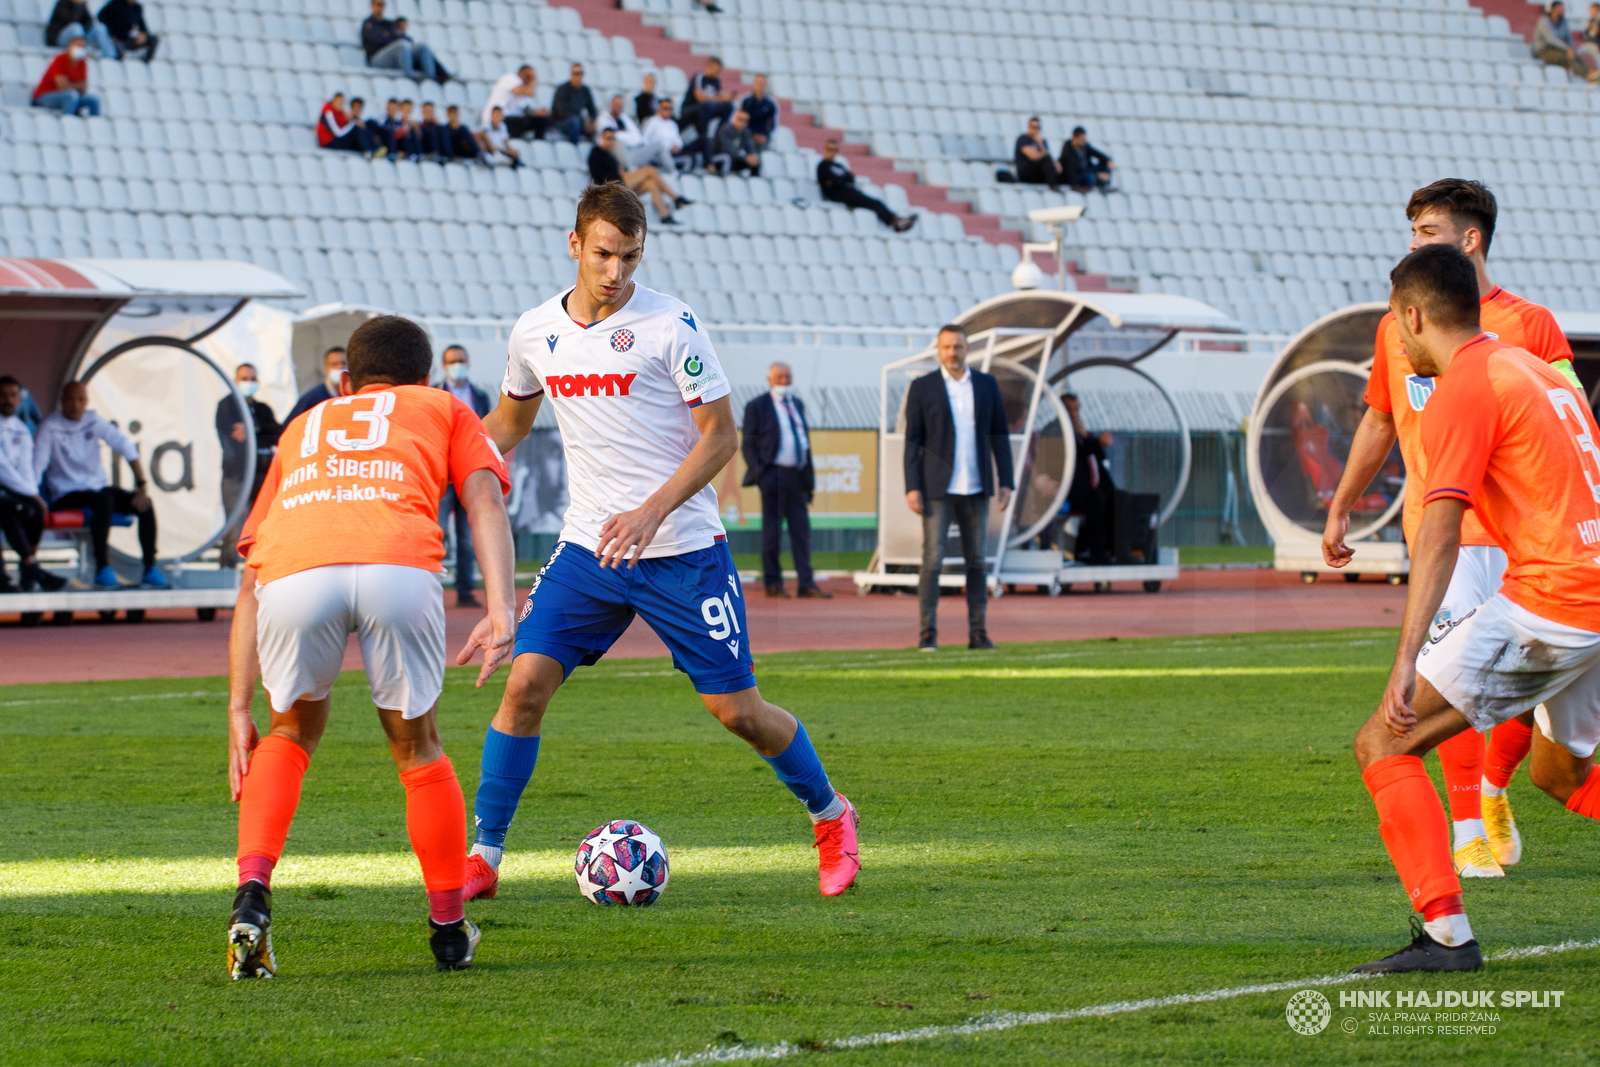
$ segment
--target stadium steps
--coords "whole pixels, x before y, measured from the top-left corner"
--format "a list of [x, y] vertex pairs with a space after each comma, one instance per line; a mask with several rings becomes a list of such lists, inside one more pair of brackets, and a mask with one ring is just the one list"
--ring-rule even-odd
[[[1544, 9], [1541, 5], [1520, 0], [1470, 0], [1472, 6], [1484, 12], [1486, 16], [1503, 18], [1511, 31], [1531, 43], [1534, 28]], [[1567, 12], [1569, 25], [1581, 26], [1587, 15], [1587, 6], [1580, 0], [1574, 0], [1568, 4], [1569, 8], [1579, 8]]]
[[[994, 244], [1008, 244], [1020, 249], [1024, 237], [1019, 231], [1006, 229], [999, 217], [977, 212], [969, 202], [949, 198], [948, 189], [927, 184], [917, 172], [897, 168], [894, 160], [873, 155], [869, 146], [847, 140], [845, 131], [824, 126], [819, 118], [796, 108], [792, 99], [778, 97], [782, 115], [793, 120], [791, 126], [798, 144], [820, 153], [826, 140], [837, 139], [854, 173], [881, 185], [902, 184], [912, 205], [936, 213], [958, 215], [966, 232]], [[608, 36], [622, 36], [631, 40], [637, 54], [648, 58], [662, 66], [674, 65], [690, 73], [703, 67], [705, 56], [696, 52], [690, 43], [668, 36], [664, 27], [647, 24], [639, 12], [618, 7], [610, 0], [550, 0], [552, 5], [576, 9], [586, 25]], [[723, 79], [741, 93], [750, 90], [741, 71], [727, 66]], [[1047, 255], [1036, 260], [1050, 274], [1055, 266]]]

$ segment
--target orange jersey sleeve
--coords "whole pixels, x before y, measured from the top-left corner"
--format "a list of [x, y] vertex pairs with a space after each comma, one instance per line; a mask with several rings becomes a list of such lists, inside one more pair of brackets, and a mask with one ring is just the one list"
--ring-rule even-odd
[[1524, 299], [1498, 287], [1480, 303], [1480, 328], [1505, 344], [1523, 349], [1549, 363], [1573, 359], [1572, 349], [1551, 312], [1543, 306]]
[[246, 529], [251, 545], [249, 560], [263, 583], [313, 567], [352, 563], [387, 563], [438, 571], [443, 557], [443, 540], [437, 519], [439, 502], [449, 484], [461, 485], [474, 470], [493, 469], [505, 492], [511, 486], [505, 466], [472, 411], [445, 391], [422, 386], [371, 386], [354, 395], [328, 400], [294, 420], [280, 437], [278, 453]]
[[281, 480], [281, 454], [275, 452], [260, 490], [243, 524], [237, 544], [237, 550], [241, 556], [248, 558], [250, 549], [255, 544], [256, 532], [270, 508], [271, 503], [276, 496]]
[[1467, 502], [1493, 540], [1504, 548], [1509, 559], [1501, 589], [1508, 598], [1544, 619], [1600, 633], [1600, 432], [1587, 405], [1557, 370], [1532, 354], [1481, 335], [1458, 351], [1423, 414], [1423, 437], [1430, 464], [1426, 499], [1456, 498]]
[[[1399, 346], [1393, 313], [1389, 311], [1379, 322], [1374, 341], [1374, 355], [1363, 400], [1371, 407], [1389, 414], [1393, 409], [1389, 379], [1391, 356], [1390, 349]], [[1402, 353], [1394, 353], [1404, 358]]]

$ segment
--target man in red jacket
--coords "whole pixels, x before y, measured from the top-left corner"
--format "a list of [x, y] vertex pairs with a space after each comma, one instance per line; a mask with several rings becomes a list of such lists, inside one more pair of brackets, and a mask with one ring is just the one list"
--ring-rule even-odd
[[86, 114], [92, 117], [100, 115], [100, 103], [97, 96], [89, 92], [86, 61], [87, 45], [84, 36], [75, 36], [69, 42], [66, 50], [54, 57], [34, 91], [32, 99], [32, 106], [56, 109], [64, 115]]

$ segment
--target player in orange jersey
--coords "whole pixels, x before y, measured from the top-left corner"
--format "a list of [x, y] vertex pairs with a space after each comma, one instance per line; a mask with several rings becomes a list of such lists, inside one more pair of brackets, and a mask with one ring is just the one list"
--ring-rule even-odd
[[[1356, 969], [1360, 972], [1476, 970], [1484, 960], [1466, 917], [1442, 805], [1421, 761], [1427, 752], [1470, 728], [1481, 732], [1538, 708], [1529, 774], [1534, 784], [1578, 814], [1600, 819], [1600, 779], [1592, 775], [1594, 750], [1600, 741], [1600, 446], [1600, 432], [1581, 392], [1547, 362], [1481, 332], [1475, 265], [1449, 244], [1413, 251], [1392, 272], [1391, 310], [1415, 371], [1436, 381], [1422, 421], [1422, 444], [1430, 466], [1423, 513], [1413, 545], [1411, 581], [1397, 654], [1381, 703], [1355, 738], [1355, 754], [1380, 816], [1380, 832], [1413, 906], [1425, 919], [1409, 947]], [[1509, 556], [1502, 584], [1486, 601], [1436, 627], [1432, 624], [1454, 576], [1464, 517], [1469, 509]]]
[[[230, 785], [240, 808], [238, 857], [239, 881], [227, 938], [231, 977], [273, 977], [270, 880], [298, 805], [303, 777], [327, 723], [330, 689], [338, 676], [349, 633], [357, 633], [374, 702], [406, 791], [408, 832], [428, 889], [432, 948], [439, 970], [465, 969], [471, 964], [480, 933], [463, 915], [465, 824], [462, 791], [438, 737], [435, 714], [443, 683], [445, 626], [440, 578], [444, 542], [435, 517], [446, 485], [453, 485], [468, 512], [489, 605], [481, 684], [509, 654], [514, 633], [513, 547], [502, 495], [510, 487], [505, 465], [474, 412], [447, 392], [427, 387], [432, 355], [426, 332], [406, 319], [386, 316], [366, 321], [350, 339], [340, 393], [290, 422], [237, 546], [247, 558], [230, 639]], [[260, 743], [250, 709], [258, 673], [271, 699], [270, 730]]]
[[[1398, 438], [1408, 477], [1402, 523], [1408, 545], [1415, 545], [1429, 463], [1421, 444], [1422, 413], [1435, 384], [1431, 378], [1416, 373], [1407, 359], [1396, 318], [1391, 312], [1379, 324], [1365, 399], [1369, 407], [1357, 432], [1340, 486], [1330, 506], [1322, 547], [1329, 566], [1343, 567], [1355, 553], [1344, 542], [1351, 509], [1376, 474]], [[1572, 350], [1548, 309], [1507, 292], [1490, 280], [1485, 264], [1497, 216], [1496, 198], [1482, 183], [1444, 178], [1414, 192], [1406, 208], [1413, 232], [1411, 251], [1430, 244], [1448, 244], [1461, 250], [1474, 265], [1479, 290], [1481, 327], [1490, 337], [1530, 352], [1555, 366], [1582, 392], [1571, 364]], [[1452, 818], [1454, 863], [1462, 877], [1499, 877], [1521, 858], [1521, 840], [1505, 793], [1510, 777], [1529, 749], [1532, 716], [1496, 728], [1490, 741], [1486, 767], [1485, 738], [1467, 732], [1440, 746], [1439, 753]], [[1433, 624], [1440, 629], [1487, 599], [1498, 585], [1506, 564], [1506, 554], [1470, 511], [1463, 520], [1461, 549], [1454, 576]]]

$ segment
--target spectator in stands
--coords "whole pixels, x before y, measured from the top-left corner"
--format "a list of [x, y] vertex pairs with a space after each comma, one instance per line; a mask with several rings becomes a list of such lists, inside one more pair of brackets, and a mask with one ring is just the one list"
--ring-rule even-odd
[[1580, 56], [1587, 56], [1590, 68], [1600, 68], [1600, 3], [1590, 3], [1589, 8], [1589, 16], [1582, 33], [1583, 41], [1576, 47]]
[[884, 225], [889, 226], [897, 233], [909, 230], [916, 222], [916, 215], [898, 216], [882, 201], [868, 196], [855, 187], [855, 177], [839, 157], [838, 141], [830, 139], [824, 145], [823, 157], [817, 167], [817, 179], [823, 199], [843, 204], [853, 209], [862, 208], [873, 211]]
[[342, 346], [335, 346], [327, 350], [324, 357], [324, 379], [303, 393], [285, 420], [285, 427], [296, 418], [322, 402], [339, 395], [340, 378], [347, 368], [347, 358], [346, 349]]
[[1098, 566], [1112, 563], [1115, 488], [1107, 462], [1107, 451], [1113, 443], [1113, 436], [1108, 432], [1090, 434], [1081, 416], [1081, 404], [1077, 395], [1069, 393], [1062, 398], [1076, 438], [1076, 466], [1068, 496], [1069, 509], [1081, 517], [1074, 553], [1079, 562]]
[[1014, 149], [1014, 166], [1018, 182], [1026, 184], [1046, 184], [1054, 191], [1059, 190], [1060, 168], [1049, 152], [1048, 143], [1041, 135], [1041, 120], [1036, 116], [1029, 119], [1026, 132], [1018, 137]]
[[591, 183], [620, 182], [636, 193], [649, 192], [662, 224], [673, 224], [672, 207], [676, 196], [655, 167], [647, 166], [624, 171], [619, 157], [615, 129], [608, 128], [601, 131], [598, 142], [591, 150], [588, 161]]
[[381, 147], [375, 134], [360, 121], [361, 99], [357, 98], [351, 102], [350, 110], [347, 111], [343, 93], [337, 93], [323, 106], [317, 125], [317, 135], [320, 148], [362, 152], [370, 158], [379, 152]]
[[57, 0], [46, 27], [45, 43], [48, 48], [64, 47], [75, 37], [84, 37], [88, 45], [101, 57], [116, 57], [118, 53], [109, 31], [105, 25], [94, 18], [85, 0]]
[[[147, 489], [147, 475], [134, 442], [108, 421], [88, 408], [87, 385], [74, 380], [63, 388], [58, 410], [42, 422], [34, 441], [33, 468], [43, 483], [52, 510], [83, 509], [89, 511], [96, 571], [95, 586], [103, 588], [122, 588], [109, 563], [108, 538], [114, 514], [135, 514], [143, 557], [142, 584], [156, 588], [170, 588], [170, 584], [156, 567], [157, 524]], [[134, 479], [134, 492], [108, 484], [99, 448], [102, 442], [129, 463]]]
[[733, 113], [730, 119], [720, 125], [713, 141], [710, 169], [719, 174], [739, 173], [747, 171], [753, 176], [759, 176], [761, 160], [753, 135], [749, 128], [750, 114], [742, 109]]
[[[37, 586], [55, 592], [65, 585], [65, 581], [45, 571], [38, 565], [36, 551], [41, 536], [47, 507], [41, 496], [33, 465], [33, 432], [19, 415], [23, 391], [17, 378], [0, 375], [0, 532], [19, 558], [19, 588], [26, 593]], [[8, 574], [0, 562], [0, 594], [13, 591]]]
[[[457, 592], [456, 608], [481, 608], [475, 596], [474, 551], [467, 510], [456, 494], [453, 484], [448, 484], [441, 499], [438, 519], [441, 529], [447, 532], [453, 518], [456, 541], [455, 584]], [[481, 419], [489, 413], [491, 405], [488, 394], [469, 380], [469, 356], [463, 345], [450, 345], [442, 354], [444, 377], [435, 387], [446, 391], [466, 405]]]
[[521, 166], [520, 156], [517, 150], [511, 146], [511, 137], [500, 108], [491, 109], [490, 121], [476, 134], [482, 154], [481, 159], [488, 166], [504, 165], [514, 169]]
[[507, 128], [513, 138], [541, 138], [551, 125], [549, 107], [540, 107], [536, 72], [530, 65], [522, 65], [515, 73], [503, 75], [491, 90], [481, 118], [483, 124], [488, 125], [492, 109], [500, 108]]
[[442, 163], [448, 161], [452, 156], [447, 128], [437, 122], [436, 107], [432, 102], [424, 102], [422, 106], [422, 120], [418, 128], [419, 146], [422, 158], [436, 160]]
[[[247, 432], [235, 397], [225, 395], [219, 403], [215, 415], [215, 425], [223, 455], [221, 482], [222, 502], [226, 513], [231, 513], [245, 487], [243, 480], [249, 457]], [[281, 429], [271, 408], [255, 398], [259, 386], [256, 366], [243, 362], [235, 371], [234, 381], [239, 392], [244, 396], [254, 428], [256, 461], [246, 509], [254, 505], [275, 452]], [[220, 548], [220, 565], [225, 568], [236, 568], [241, 558], [236, 547], [243, 517], [238, 525], [230, 528], [224, 535]]]
[[1115, 165], [1111, 158], [1087, 142], [1086, 130], [1080, 126], [1074, 128], [1070, 140], [1063, 148], [1060, 160], [1060, 180], [1077, 192], [1088, 192], [1098, 187], [1103, 193], [1110, 191], [1112, 175]]
[[723, 10], [716, 4], [715, 0], [696, 0], [707, 13], [720, 14]]
[[664, 147], [674, 162], [675, 169], [683, 169], [692, 164], [692, 157], [686, 153], [679, 125], [673, 114], [673, 105], [669, 98], [660, 98], [657, 102], [657, 113], [647, 120], [642, 131], [646, 141]]
[[420, 132], [418, 120], [413, 115], [414, 102], [408, 99], [399, 102], [399, 125], [396, 130], [396, 149], [405, 155], [414, 157], [420, 154]]
[[646, 123], [655, 116], [659, 99], [655, 91], [657, 82], [655, 74], [646, 72], [642, 80], [642, 91], [635, 96], [634, 101], [636, 121], [642, 124]]
[[415, 43], [408, 34], [406, 19], [386, 20], [383, 16], [386, 0], [372, 0], [370, 17], [363, 22], [361, 28], [361, 41], [369, 67], [396, 70], [418, 82], [431, 78], [443, 86], [452, 76], [440, 63], [427, 45]]
[[584, 69], [580, 63], [571, 65], [569, 81], [556, 89], [550, 111], [551, 124], [574, 145], [585, 136], [593, 136], [598, 112], [592, 93], [584, 83]]
[[809, 508], [816, 482], [804, 402], [793, 395], [792, 370], [785, 362], [771, 364], [767, 377], [769, 390], [751, 400], [744, 410], [741, 449], [747, 468], [742, 485], [759, 487], [763, 514], [762, 539], [762, 570], [767, 597], [786, 598], [780, 559], [782, 527], [788, 524], [800, 598], [832, 598], [832, 594], [818, 589], [811, 566]]
[[703, 70], [696, 73], [690, 78], [679, 116], [681, 126], [695, 126], [700, 143], [699, 150], [706, 154], [709, 127], [714, 120], [726, 120], [733, 112], [732, 92], [722, 90], [720, 78], [722, 63], [719, 57], [713, 56], [706, 60]]
[[116, 46], [119, 60], [131, 53], [143, 53], [142, 58], [147, 64], [153, 60], [160, 39], [149, 31], [144, 19], [142, 5], [134, 0], [109, 0], [97, 15], [98, 21], [105, 26]]
[[1555, 0], [1538, 20], [1535, 27], [1532, 51], [1535, 58], [1548, 65], [1565, 67], [1574, 75], [1592, 82], [1600, 82], [1600, 73], [1592, 72], [1578, 56], [1570, 28], [1565, 17], [1565, 7], [1561, 0]]
[[749, 115], [749, 128], [758, 152], [765, 152], [778, 125], [779, 108], [776, 100], [768, 95], [768, 75], [758, 74], [754, 76], [752, 92], [740, 103], [740, 109]]
[[86, 114], [91, 117], [100, 115], [100, 105], [98, 97], [88, 91], [87, 46], [85, 38], [77, 36], [70, 40], [67, 49], [54, 57], [46, 69], [32, 96], [32, 106], [58, 110], [63, 115]]
[[478, 160], [481, 149], [474, 132], [461, 121], [460, 110], [457, 105], [448, 105], [447, 110], [447, 124], [443, 132], [447, 141], [450, 154], [448, 158], [455, 160]]
[[676, 172], [676, 162], [669, 146], [647, 139], [632, 115], [627, 113], [625, 97], [616, 93], [609, 102], [608, 111], [596, 121], [597, 132], [609, 129], [615, 131], [619, 160], [624, 170], [635, 169], [645, 166], [655, 166], [662, 174]]

